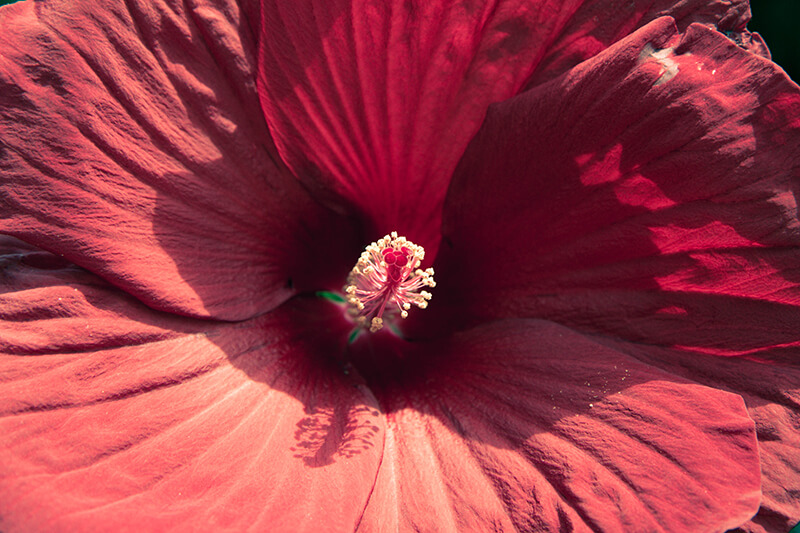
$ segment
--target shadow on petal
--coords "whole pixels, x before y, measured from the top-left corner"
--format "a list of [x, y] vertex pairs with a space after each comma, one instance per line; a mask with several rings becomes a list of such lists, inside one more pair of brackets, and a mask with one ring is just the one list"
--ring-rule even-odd
[[386, 413], [387, 439], [378, 482], [360, 527], [365, 531], [386, 523], [400, 530], [486, 530], [490, 527], [512, 530], [552, 531], [561, 528], [598, 531], [661, 528], [668, 530], [723, 530], [743, 523], [758, 509], [760, 475], [754, 428], [740, 397], [705, 387], [661, 371], [560, 326], [538, 320], [508, 320], [485, 325], [439, 341], [408, 343], [385, 335], [362, 339], [351, 346], [351, 355]]
[[[445, 212], [444, 245], [435, 262], [439, 287], [426, 316], [411, 319], [409, 335], [432, 336], [495, 318], [527, 316], [548, 319], [578, 329], [650, 344], [685, 346], [726, 355], [743, 354], [795, 342], [800, 315], [797, 305], [798, 243], [797, 198], [800, 95], [796, 85], [767, 60], [743, 51], [723, 36], [696, 25], [680, 37], [669, 20], [661, 18], [560, 78], [493, 107], [455, 175]], [[655, 85], [664, 73], [667, 58], [679, 70], [669, 81]], [[672, 55], [655, 57], [645, 51], [666, 50]]]
[[0, 408], [0, 513], [6, 530], [121, 529], [132, 522], [152, 530], [183, 528], [244, 529], [316, 530], [318, 524], [328, 520], [352, 531], [371, 491], [382, 452], [384, 422], [372, 393], [346, 374], [321, 346], [318, 327], [326, 322], [291, 302], [264, 316], [237, 324], [191, 319], [155, 311], [88, 272], [16, 240], [0, 239]]

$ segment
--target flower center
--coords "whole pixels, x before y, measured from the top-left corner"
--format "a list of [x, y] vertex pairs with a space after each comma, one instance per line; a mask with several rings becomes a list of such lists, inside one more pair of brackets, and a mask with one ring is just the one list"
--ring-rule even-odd
[[418, 268], [424, 258], [424, 248], [409, 241], [395, 232], [380, 239], [368, 245], [349, 275], [344, 290], [347, 296], [348, 313], [360, 327], [369, 327], [370, 331], [375, 332], [383, 328], [383, 314], [395, 314], [398, 310], [401, 318], [406, 318], [412, 304], [424, 310], [432, 295], [421, 288], [435, 286], [432, 267], [424, 270]]

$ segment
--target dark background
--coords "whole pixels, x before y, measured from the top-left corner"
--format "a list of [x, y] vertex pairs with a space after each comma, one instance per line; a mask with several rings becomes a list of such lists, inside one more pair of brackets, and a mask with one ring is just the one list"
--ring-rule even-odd
[[772, 59], [787, 71], [795, 82], [800, 82], [800, 0], [751, 0], [752, 21], [748, 24], [748, 29], [760, 33], [766, 42], [772, 54]]
[[[751, 7], [753, 14], [752, 20], [748, 26], [749, 30], [759, 32], [768, 44], [773, 56], [773, 60], [785, 69], [796, 82], [800, 82], [800, 0], [751, 0]], [[11, 3], [17, 0], [0, 0], [0, 6]]]

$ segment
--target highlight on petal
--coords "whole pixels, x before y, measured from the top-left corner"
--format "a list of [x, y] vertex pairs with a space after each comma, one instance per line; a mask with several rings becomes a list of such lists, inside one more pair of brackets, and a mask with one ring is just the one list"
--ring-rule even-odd
[[676, 2], [672, 0], [588, 0], [570, 3], [575, 9], [557, 36], [548, 46], [547, 53], [527, 83], [528, 89], [554, 78], [580, 63], [601, 52], [614, 43], [660, 17], [669, 16], [674, 19], [679, 30], [684, 31], [691, 23], [699, 23], [716, 28], [735, 40], [741, 46], [769, 58], [769, 51], [759, 34], [748, 32], [745, 27], [751, 16], [749, 2], [745, 0], [722, 1], [694, 0]]
[[55, 1], [43, 3], [19, 2], [0, 11], [0, 32], [3, 36], [0, 72], [0, 230], [56, 253], [97, 274], [155, 308], [192, 316], [241, 319], [268, 311], [298, 291], [339, 288], [358, 246], [342, 238], [331, 244], [330, 235], [353, 235], [351, 226], [313, 201], [275, 161], [274, 148], [261, 114], [255, 87], [255, 45], [244, 14], [235, 2], [104, 1], [90, 2]]
[[756, 425], [762, 474], [762, 497], [760, 510], [753, 519], [736, 530], [759, 533], [790, 530], [800, 522], [800, 352], [796, 349], [781, 349], [759, 354], [759, 360], [744, 358], [722, 358], [712, 355], [692, 353], [597, 338], [597, 341], [666, 371], [716, 389], [729, 391], [742, 396], [750, 416]]
[[[387, 366], [364, 374], [387, 415], [386, 443], [378, 479], [358, 531], [390, 530], [395, 531], [724, 531], [748, 520], [757, 510], [760, 498], [759, 461], [755, 431], [740, 396], [702, 386], [658, 369], [558, 325], [536, 320], [508, 320], [478, 327], [440, 343], [408, 343], [397, 350], [403, 352], [402, 368], [414, 358], [414, 372], [401, 372]], [[374, 345], [375, 357], [392, 358], [393, 346]]]
[[800, 90], [773, 64], [738, 47], [723, 35], [696, 24], [680, 36], [669, 19], [660, 19], [563, 76], [507, 102], [492, 107], [485, 124], [457, 169], [446, 205], [442, 254], [434, 263], [438, 274], [437, 300], [425, 320], [436, 312], [448, 320], [524, 316], [545, 318], [575, 328], [651, 345], [675, 346], [720, 355], [754, 355], [769, 348], [797, 346], [800, 327], [800, 229], [797, 198], [800, 175]]
[[[332, 348], [317, 340], [326, 327], [339, 328], [323, 311], [289, 303], [262, 317], [235, 325], [169, 317], [151, 310], [93, 276], [69, 265], [53, 268], [56, 258], [46, 263], [23, 251], [2, 256], [14, 285], [29, 285], [14, 291], [4, 282], [0, 305], [3, 327], [0, 331], [0, 520], [4, 531], [120, 531], [135, 526], [144, 530], [238, 530], [315, 531], [322, 522], [340, 530], [354, 530], [373, 485], [382, 451], [383, 424], [373, 397], [333, 360]], [[49, 310], [44, 307], [45, 293], [53, 305]], [[119, 331], [108, 330], [113, 321]]]

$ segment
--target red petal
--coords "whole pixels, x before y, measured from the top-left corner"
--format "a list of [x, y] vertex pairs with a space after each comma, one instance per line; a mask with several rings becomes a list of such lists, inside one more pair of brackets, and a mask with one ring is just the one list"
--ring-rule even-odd
[[600, 50], [656, 16], [673, 13], [685, 24], [694, 21], [720, 24], [721, 28], [741, 30], [750, 14], [746, 0], [728, 2], [644, 0], [609, 5], [607, 0], [525, 2], [520, 0], [483, 2], [431, 1], [426, 2], [384, 1], [304, 0], [290, 3], [262, 0], [259, 87], [263, 108], [280, 153], [301, 181], [335, 194], [339, 202], [355, 203], [375, 227], [375, 236], [395, 229], [434, 253], [439, 240], [440, 208], [453, 168], [483, 118], [488, 104], [512, 97], [537, 69], [532, 82], [558, 73]]
[[338, 202], [356, 205], [373, 226], [374, 237], [395, 229], [434, 254], [439, 238], [440, 209], [451, 173], [467, 142], [478, 128], [488, 104], [514, 95], [543, 53], [544, 46], [569, 14], [558, 2], [534, 3], [518, 0], [473, 3], [441, 2], [306, 0], [289, 3], [263, 0], [258, 80], [262, 106], [280, 154], [298, 178], [309, 186], [335, 193]]
[[[4, 321], [0, 334], [0, 521], [5, 531], [122, 531], [132, 527], [149, 531], [180, 530], [240, 530], [317, 531], [320, 523], [341, 531], [354, 530], [373, 486], [382, 450], [384, 424], [371, 395], [332, 361], [339, 347], [324, 342], [332, 326], [343, 339], [345, 334], [322, 310], [288, 303], [272, 313], [235, 326], [187, 319], [168, 319], [131, 299], [113, 299], [119, 292], [75, 267], [33, 269], [28, 254], [4, 257], [13, 282], [24, 287], [0, 296], [0, 312]], [[115, 315], [117, 332], [108, 330]]]
[[[754, 428], [740, 397], [698, 385], [659, 370], [552, 323], [532, 320], [513, 320], [480, 327], [436, 345], [404, 345], [405, 354], [414, 353], [424, 367], [383, 376], [384, 384], [376, 395], [387, 414], [387, 439], [377, 483], [360, 526], [360, 530], [437, 531], [724, 531], [751, 518], [759, 503], [759, 465]], [[377, 348], [380, 358], [391, 355]]]
[[567, 21], [556, 38], [549, 46], [546, 54], [526, 86], [531, 87], [556, 77], [583, 61], [599, 53], [612, 44], [659, 17], [670, 16], [674, 18], [679, 29], [683, 31], [692, 23], [700, 23], [716, 27], [738, 41], [740, 45], [769, 57], [769, 53], [760, 35], [748, 33], [745, 27], [751, 16], [748, 2], [744, 0], [725, 2], [702, 0], [686, 0], [678, 2], [671, 0], [633, 0], [624, 2], [610, 2], [606, 0], [587, 0], [575, 3], [577, 7]]
[[4, 39], [0, 56], [0, 170], [0, 230], [57, 253], [98, 274], [156, 308], [191, 315], [238, 319], [267, 311], [299, 290], [339, 287], [358, 249], [340, 236], [353, 232], [309, 198], [292, 177], [283, 175], [271, 160], [269, 134], [260, 112], [253, 74], [254, 45], [237, 4], [216, 2], [174, 6], [159, 2], [63, 2], [23, 2], [2, 8], [0, 30]]
[[770, 354], [760, 354], [760, 362], [740, 358], [730, 359], [694, 353], [684, 353], [673, 350], [639, 346], [618, 342], [612, 343], [605, 338], [598, 341], [673, 373], [714, 388], [730, 391], [743, 396], [751, 418], [755, 421], [758, 436], [762, 475], [762, 499], [760, 511], [742, 530], [757, 532], [769, 532], [788, 531], [800, 521], [800, 447], [800, 350], [776, 350]]
[[695, 25], [680, 40], [668, 19], [661, 19], [562, 77], [494, 108], [457, 172], [447, 204], [444, 233], [451, 245], [437, 262], [436, 308], [445, 320], [526, 316], [547, 318], [566, 325], [646, 343], [686, 347], [721, 354], [745, 354], [775, 346], [798, 345], [797, 332], [800, 327], [800, 237], [796, 195], [800, 166], [800, 91], [774, 64], [742, 50], [720, 34]]

